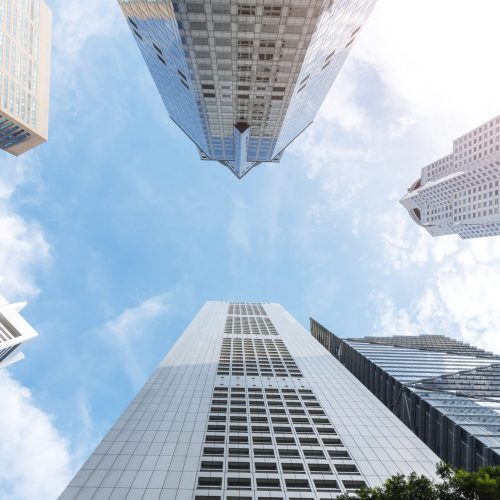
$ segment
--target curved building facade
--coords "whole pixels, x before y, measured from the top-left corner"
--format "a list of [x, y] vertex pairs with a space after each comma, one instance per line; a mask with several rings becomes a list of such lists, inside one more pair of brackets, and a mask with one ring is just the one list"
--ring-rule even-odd
[[499, 194], [500, 172], [500, 117], [496, 117], [454, 141], [452, 153], [423, 168], [421, 176], [409, 189], [407, 194], [401, 199], [401, 203], [408, 211], [414, 222], [423, 227], [433, 236], [456, 234], [465, 239], [479, 237], [500, 235], [500, 198]]

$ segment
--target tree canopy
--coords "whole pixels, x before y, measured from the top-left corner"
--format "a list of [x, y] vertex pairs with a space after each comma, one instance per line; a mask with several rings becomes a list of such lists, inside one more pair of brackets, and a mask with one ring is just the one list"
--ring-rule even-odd
[[440, 480], [435, 481], [426, 476], [413, 473], [407, 476], [400, 474], [389, 477], [381, 487], [364, 488], [354, 494], [344, 494], [337, 500], [478, 500], [500, 500], [500, 466], [487, 466], [473, 472], [468, 472], [462, 469], [454, 469], [442, 462], [437, 464], [436, 471]]

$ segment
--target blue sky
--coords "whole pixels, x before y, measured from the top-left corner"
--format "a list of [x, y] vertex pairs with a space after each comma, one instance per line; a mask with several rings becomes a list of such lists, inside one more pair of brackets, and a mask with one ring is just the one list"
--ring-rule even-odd
[[454, 236], [433, 239], [414, 224], [397, 202], [425, 164], [452, 151], [452, 139], [500, 113], [500, 71], [496, 62], [500, 37], [496, 25], [500, 12], [498, 1], [480, 0], [473, 5], [464, 0], [420, 1], [380, 0], [313, 126], [289, 148], [280, 164], [257, 167], [240, 182], [220, 164], [199, 161], [195, 148], [168, 117], [115, 1], [49, 0], [54, 17], [50, 142], [17, 159], [2, 155], [0, 175], [0, 292], [10, 300], [29, 299], [23, 314], [41, 335], [26, 348], [27, 359], [0, 374], [1, 426], [11, 430], [0, 446], [0, 489], [4, 498], [21, 499], [55, 498], [206, 300], [252, 300], [281, 302], [306, 328], [310, 315], [343, 336], [407, 333], [446, 333], [500, 353], [498, 295], [500, 276], [500, 238], [464, 242]]

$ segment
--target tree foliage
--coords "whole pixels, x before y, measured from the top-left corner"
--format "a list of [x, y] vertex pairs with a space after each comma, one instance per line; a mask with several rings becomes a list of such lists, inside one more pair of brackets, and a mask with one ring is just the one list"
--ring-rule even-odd
[[484, 467], [474, 472], [468, 472], [462, 469], [454, 469], [442, 462], [437, 464], [436, 471], [440, 480], [435, 481], [426, 476], [413, 473], [408, 476], [398, 474], [387, 479], [382, 486], [362, 489], [355, 494], [344, 494], [337, 500], [478, 500], [500, 500], [500, 466], [490, 466]]

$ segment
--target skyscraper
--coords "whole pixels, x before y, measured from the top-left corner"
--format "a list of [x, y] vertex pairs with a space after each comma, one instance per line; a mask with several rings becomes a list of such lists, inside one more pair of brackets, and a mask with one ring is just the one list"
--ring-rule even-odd
[[433, 475], [437, 457], [320, 345], [279, 304], [208, 302], [201, 310], [151, 377], [62, 494], [61, 499], [85, 498], [212, 499], [314, 499], [335, 498], [342, 492], [354, 490], [365, 484], [377, 485], [393, 473], [413, 471]]
[[0, 369], [23, 359], [24, 355], [21, 351], [22, 344], [27, 341], [39, 335], [19, 313], [25, 307], [26, 302], [11, 304], [0, 294]]
[[443, 460], [454, 466], [472, 470], [487, 465], [500, 465], [500, 356], [485, 351], [442, 335], [372, 337], [341, 339], [311, 319], [311, 334], [324, 346], [379, 399], [392, 411]]
[[194, 0], [152, 2], [144, 0], [118, 0], [170, 116], [197, 146], [201, 159], [218, 161], [229, 168], [240, 179], [252, 168], [262, 162], [278, 162], [287, 146], [310, 125], [340, 70], [355, 39], [373, 7], [375, 0], [290, 0], [279, 2], [248, 0], [243, 1], [229, 0], [208, 1]]
[[423, 168], [421, 176], [409, 189], [407, 194], [401, 199], [401, 203], [408, 211], [413, 220], [428, 231], [433, 236], [438, 236], [457, 233], [463, 239], [487, 236], [500, 235], [500, 218], [499, 193], [500, 171], [500, 115], [454, 141], [452, 153]]
[[9, 0], [2, 2], [0, 10], [0, 148], [16, 156], [25, 152], [46, 141], [48, 137], [49, 84], [51, 36], [51, 13], [43, 0]]

